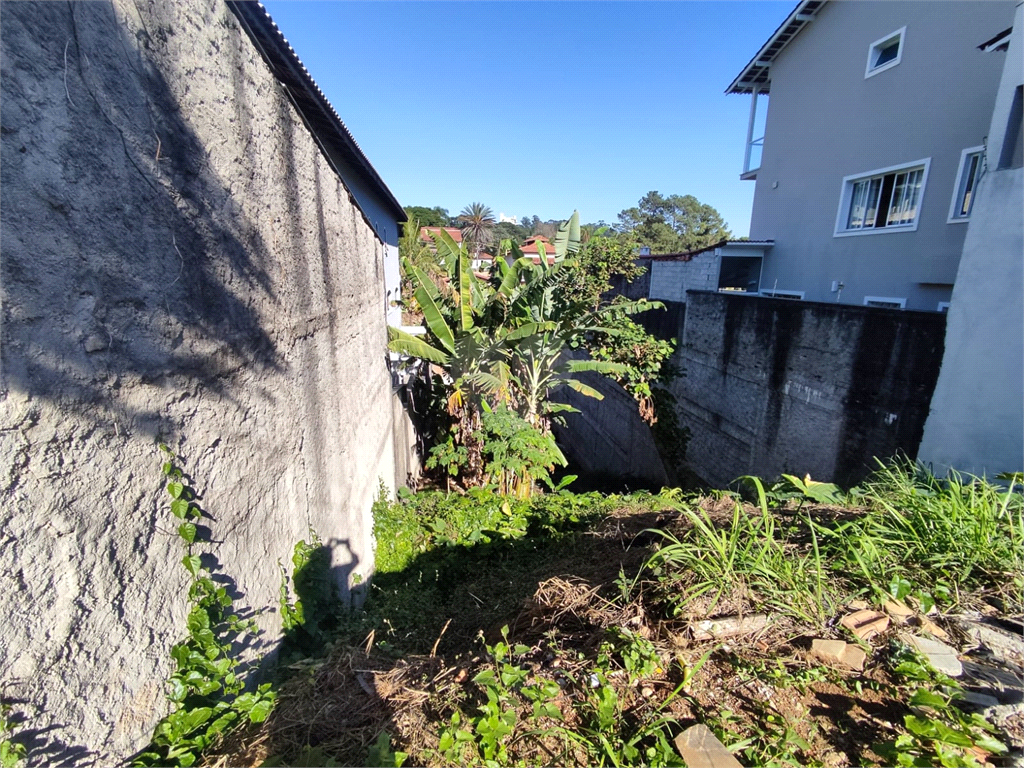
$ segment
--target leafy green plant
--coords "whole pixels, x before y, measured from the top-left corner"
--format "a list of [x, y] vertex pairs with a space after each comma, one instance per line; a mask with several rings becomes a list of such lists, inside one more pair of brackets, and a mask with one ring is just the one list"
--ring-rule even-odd
[[12, 740], [14, 733], [14, 724], [10, 718], [12, 707], [3, 703], [0, 707], [0, 768], [19, 768], [26, 758], [27, 752], [25, 745]]
[[409, 754], [399, 751], [392, 751], [391, 746], [391, 735], [383, 730], [376, 741], [369, 749], [366, 765], [372, 768], [401, 768]]
[[544, 433], [505, 407], [501, 407], [496, 410], [485, 410], [482, 421], [483, 454], [486, 462], [485, 470], [500, 494], [526, 498], [532, 495], [536, 481], [540, 480], [553, 487], [549, 474], [556, 464], [564, 466], [568, 463], [557, 446], [553, 435]]
[[254, 621], [244, 621], [232, 610], [233, 602], [225, 587], [217, 585], [203, 567], [200, 556], [196, 553], [198, 529], [193, 521], [201, 519], [203, 514], [196, 502], [197, 496], [181, 469], [176, 466], [174, 454], [164, 445], [160, 445], [165, 457], [162, 469], [170, 499], [170, 512], [180, 520], [176, 535], [184, 542], [185, 553], [181, 563], [192, 579], [187, 594], [192, 606], [187, 619], [188, 638], [172, 647], [171, 656], [177, 668], [167, 682], [167, 696], [174, 710], [157, 724], [151, 743], [132, 763], [136, 766], [189, 766], [195, 763], [203, 751], [217, 742], [227, 730], [245, 723], [259, 723], [266, 719], [273, 705], [274, 695], [269, 684], [260, 685], [254, 691], [244, 693], [244, 668], [235, 655], [234, 644], [242, 636], [255, 632]]

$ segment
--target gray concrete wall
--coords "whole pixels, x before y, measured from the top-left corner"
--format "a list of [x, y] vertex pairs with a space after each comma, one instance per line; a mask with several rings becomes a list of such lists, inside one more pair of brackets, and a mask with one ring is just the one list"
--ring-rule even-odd
[[888, 458], [898, 451], [915, 456], [942, 354], [943, 314], [843, 306], [747, 296], [742, 294], [690, 292], [683, 342], [672, 361], [687, 372], [671, 384], [681, 424], [692, 430], [686, 461], [699, 477], [719, 488], [741, 475], [752, 474], [771, 479], [783, 472], [848, 485], [858, 482], [874, 465], [872, 457]]
[[[832, 2], [825, 5], [809, 26], [793, 39], [773, 63], [763, 156], [757, 176], [750, 231], [751, 239], [775, 239], [775, 245], [765, 258], [761, 287], [805, 291], [807, 300], [834, 301], [831, 282], [843, 281], [842, 303], [861, 304], [865, 296], [906, 297], [908, 309], [936, 310], [939, 301], [948, 301], [964, 241], [965, 225], [947, 222], [962, 149], [982, 144], [987, 132], [1005, 53], [982, 53], [976, 47], [1013, 23], [1013, 3]], [[881, 230], [858, 236], [834, 237], [843, 177], [924, 159], [932, 158], [916, 231]], [[865, 79], [869, 45], [905, 25], [906, 29], [901, 64]]]
[[989, 171], [980, 181], [949, 310], [946, 340], [946, 351], [918, 456], [940, 473], [952, 468], [975, 475], [1024, 470], [1024, 279], [1024, 225], [1024, 168], [996, 170], [1014, 90], [1024, 82], [1024, 52], [1021, 39], [1022, 6], [1018, 4], [1012, 38], [990, 129]]
[[180, 452], [208, 511], [209, 552], [240, 593], [240, 605], [259, 610], [264, 635], [249, 652], [269, 651], [277, 638], [278, 558], [287, 563], [292, 547], [312, 526], [331, 548], [333, 566], [342, 592], [373, 563], [370, 509], [380, 479], [395, 486], [396, 435], [402, 435], [385, 360], [383, 245], [232, 15], [221, 3], [115, 3], [5, 3], [0, 34], [0, 221], [2, 304], [0, 400], [0, 601], [9, 619], [0, 624], [0, 695], [20, 702], [33, 764], [114, 764], [145, 744], [167, 707], [161, 683], [171, 671], [170, 647], [184, 636], [186, 581], [161, 479], [158, 440]]
[[648, 426], [639, 415], [637, 402], [621, 387], [606, 377], [591, 373], [583, 373], [578, 378], [604, 395], [602, 400], [585, 396], [565, 386], [556, 390], [553, 399], [577, 408], [581, 412], [564, 414], [565, 426], [555, 425], [553, 429], [559, 445], [569, 462], [571, 472], [584, 473], [593, 478], [606, 478], [610, 487], [618, 482], [636, 481], [646, 486], [658, 488], [668, 483], [668, 477]]
[[662, 300], [685, 303], [687, 290], [717, 290], [721, 257], [711, 250], [693, 257], [690, 261], [676, 260], [651, 260], [650, 295], [651, 300]]

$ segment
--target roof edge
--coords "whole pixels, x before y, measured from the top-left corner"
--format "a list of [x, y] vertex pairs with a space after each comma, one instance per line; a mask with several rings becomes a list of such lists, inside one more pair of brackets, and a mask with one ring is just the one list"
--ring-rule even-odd
[[[726, 94], [738, 93], [743, 94], [752, 93], [754, 86], [753, 82], [744, 83], [740, 81], [747, 80], [762, 79], [765, 83], [769, 82], [767, 75], [770, 64], [785, 47], [790, 39], [802, 30], [814, 17], [827, 0], [799, 0], [797, 5], [732, 82], [725, 91]], [[770, 50], [780, 37], [787, 34], [790, 36], [774, 50]], [[762, 91], [767, 92], [769, 88], [765, 87]]]
[[264, 6], [255, 0], [227, 0], [226, 3], [270, 68], [272, 73], [284, 87], [297, 110], [309, 129], [319, 141], [335, 150], [344, 158], [352, 162], [356, 172], [380, 198], [385, 208], [395, 215], [398, 223], [408, 220], [405, 211], [361, 149], [349, 130], [314, 80]]

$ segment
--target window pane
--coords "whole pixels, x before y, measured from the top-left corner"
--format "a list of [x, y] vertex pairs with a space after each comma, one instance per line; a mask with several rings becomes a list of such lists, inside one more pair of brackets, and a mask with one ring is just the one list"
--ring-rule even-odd
[[898, 38], [890, 42], [881, 44], [877, 50], [877, 57], [874, 66], [876, 68], [896, 59], [899, 51], [899, 40]]
[[875, 224], [882, 179], [878, 178], [870, 180], [868, 193], [867, 197], [864, 228], [873, 228]]
[[862, 181], [854, 184], [851, 203], [850, 211], [847, 223], [847, 229], [858, 229], [863, 226], [864, 216], [864, 205], [866, 197], [868, 182]]
[[977, 179], [977, 175], [980, 165], [981, 153], [976, 153], [969, 156], [967, 160], [968, 165], [961, 204], [958, 212], [958, 216], [965, 217], [970, 215], [973, 199], [973, 190]]
[[900, 173], [895, 176], [893, 192], [886, 222], [887, 226], [895, 225], [903, 223], [904, 208], [906, 200], [907, 173]]

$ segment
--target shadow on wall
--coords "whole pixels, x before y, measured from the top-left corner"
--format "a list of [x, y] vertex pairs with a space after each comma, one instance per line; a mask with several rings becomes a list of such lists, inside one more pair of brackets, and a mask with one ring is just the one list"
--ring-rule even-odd
[[[138, 51], [178, 33], [164, 26], [128, 41], [109, 3], [63, 4], [36, 3], [5, 8], [2, 42], [4, 67], [0, 186], [3, 299], [2, 389], [49, 401], [94, 421], [113, 420], [150, 436], [168, 431], [157, 406], [127, 392], [133, 385], [211, 390], [227, 397], [224, 378], [243, 366], [279, 370], [282, 364], [277, 345], [255, 305], [277, 303], [268, 270], [272, 261], [269, 247], [233, 199], [241, 192], [224, 182], [173, 96], [175, 89]], [[236, 131], [249, 132], [243, 83], [235, 83]], [[288, 149], [292, 121], [283, 113], [278, 126]], [[287, 207], [298, 209], [297, 190], [293, 177]], [[240, 79], [239, 64], [231, 70]]]

